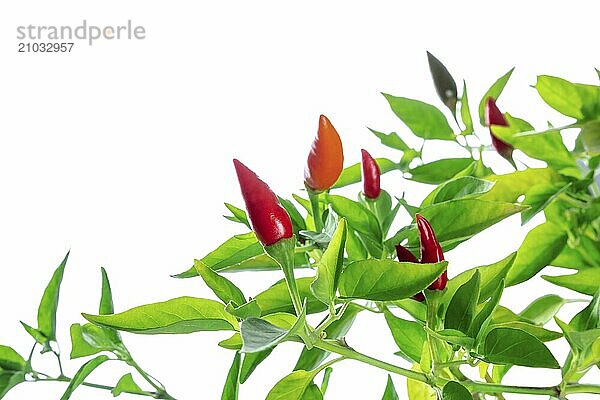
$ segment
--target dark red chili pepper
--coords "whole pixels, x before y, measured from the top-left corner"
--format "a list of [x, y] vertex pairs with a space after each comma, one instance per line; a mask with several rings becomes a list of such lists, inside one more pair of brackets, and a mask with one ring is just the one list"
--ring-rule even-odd
[[[416, 214], [416, 219], [420, 242], [421, 257], [420, 262], [423, 263], [436, 263], [444, 260], [444, 255], [442, 249], [428, 220], [419, 214]], [[430, 290], [442, 290], [446, 287], [447, 279], [447, 271], [444, 271], [429, 287]]]
[[499, 154], [506, 159], [512, 162], [512, 154], [514, 149], [513, 146], [505, 142], [493, 134], [491, 127], [492, 125], [503, 126], [508, 126], [506, 119], [497, 106], [493, 98], [489, 97], [486, 102], [485, 109], [485, 119], [486, 125], [490, 127], [490, 133], [492, 141], [492, 145]]
[[276, 243], [283, 238], [288, 238], [292, 237], [293, 233], [292, 225], [290, 217], [286, 210], [281, 206], [276, 196], [266, 183], [260, 179], [257, 175], [237, 159], [233, 160], [242, 194], [246, 205], [247, 212], [253, 228], [258, 238], [263, 245], [268, 246]]
[[[402, 262], [406, 262], [417, 263], [419, 262], [412, 252], [411, 252], [402, 245], [399, 244], [395, 246], [398, 259], [398, 261]], [[426, 299], [422, 291], [412, 296], [412, 299], [422, 302]]]
[[380, 184], [380, 170], [378, 164], [366, 150], [362, 149], [361, 151], [362, 155], [362, 168], [363, 188], [363, 192], [366, 198], [373, 200], [377, 199], [379, 196], [381, 191]]
[[316, 192], [321, 192], [328, 189], [335, 184], [341, 173], [343, 168], [343, 149], [341, 140], [336, 130], [327, 117], [321, 115], [319, 121], [317, 136], [313, 142], [309, 153], [305, 170], [305, 183], [308, 188]]

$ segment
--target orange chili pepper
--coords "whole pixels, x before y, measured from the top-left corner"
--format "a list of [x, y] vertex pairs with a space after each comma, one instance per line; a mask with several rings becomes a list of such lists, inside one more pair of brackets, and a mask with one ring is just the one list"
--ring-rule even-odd
[[341, 173], [343, 168], [343, 149], [341, 140], [336, 130], [327, 117], [321, 115], [319, 121], [317, 136], [313, 142], [309, 153], [305, 170], [305, 183], [308, 188], [316, 192], [320, 192], [328, 189], [335, 184]]

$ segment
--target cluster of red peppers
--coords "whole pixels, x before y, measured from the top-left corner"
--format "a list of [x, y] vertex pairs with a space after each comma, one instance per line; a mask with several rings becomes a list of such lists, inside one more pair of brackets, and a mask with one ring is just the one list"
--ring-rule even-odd
[[[272, 246], [282, 240], [291, 238], [293, 234], [291, 218], [269, 186], [239, 160], [234, 159], [234, 164], [251, 225], [259, 240], [264, 246]], [[318, 193], [328, 190], [336, 183], [343, 169], [344, 157], [342, 143], [338, 133], [327, 117], [320, 115], [317, 135], [312, 144], [308, 157], [304, 175], [306, 186], [308, 190]], [[416, 218], [421, 246], [421, 263], [434, 263], [444, 260], [444, 255], [431, 226], [425, 218], [417, 213]], [[366, 199], [374, 201], [379, 197], [381, 192], [380, 181], [380, 170], [376, 160], [363, 148], [362, 158], [363, 193]], [[396, 248], [399, 261], [418, 262], [415, 256], [399, 244]], [[432, 290], [444, 290], [447, 280], [447, 273], [445, 272], [428, 288]], [[413, 297], [418, 300], [425, 300], [421, 292]]]

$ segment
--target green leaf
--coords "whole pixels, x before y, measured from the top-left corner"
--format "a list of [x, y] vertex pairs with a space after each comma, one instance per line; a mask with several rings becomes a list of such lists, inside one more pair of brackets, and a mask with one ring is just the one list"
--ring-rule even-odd
[[[239, 380], [241, 384], [245, 383], [250, 376], [258, 366], [263, 361], [270, 355], [274, 348], [271, 348], [253, 353], [245, 353], [241, 366]], [[271, 314], [264, 317], [262, 319], [284, 330], [291, 330], [297, 320], [295, 315], [284, 313], [277, 313], [275, 314]], [[239, 338], [239, 346], [236, 350], [241, 350], [242, 346], [242, 341], [240, 333], [233, 334]]]
[[[479, 308], [479, 310], [473, 320], [469, 329], [468, 336], [475, 338], [480, 338], [479, 333], [485, 332], [491, 320], [493, 313], [499, 302], [504, 289], [504, 280], [501, 280], [499, 285], [495, 289], [490, 296], [483, 296], [483, 302]], [[482, 299], [482, 296], [480, 296], [480, 303]]]
[[224, 216], [231, 221], [240, 223], [246, 226], [248, 229], [252, 229], [250, 224], [246, 213], [244, 210], [233, 205], [228, 203], [224, 203], [226, 207], [232, 214], [232, 216]]
[[427, 339], [427, 335], [422, 324], [397, 317], [387, 310], [385, 310], [384, 315], [389, 328], [392, 334], [393, 338], [399, 349], [399, 352], [395, 353], [412, 363], [419, 363], [421, 359], [421, 354], [423, 346], [426, 345]]
[[336, 297], [337, 288], [339, 279], [343, 266], [345, 244], [347, 232], [345, 219], [342, 218], [339, 222], [331, 241], [322, 257], [317, 264], [317, 272], [315, 280], [311, 285], [311, 290], [316, 297], [324, 303], [328, 305], [333, 303]]
[[298, 336], [303, 337], [305, 333], [306, 323], [306, 309], [304, 309], [301, 315], [299, 315], [293, 326], [288, 329], [282, 328], [266, 320], [258, 318], [248, 318], [242, 322], [240, 332], [243, 344], [241, 352], [246, 353], [254, 353], [266, 350], [271, 349], [292, 336]]
[[410, 149], [410, 148], [399, 136], [396, 132], [392, 132], [387, 134], [368, 128], [376, 137], [380, 139], [381, 143], [386, 146], [397, 150], [406, 151]]
[[527, 281], [552, 262], [561, 251], [567, 241], [567, 235], [562, 228], [551, 222], [545, 222], [532, 229], [526, 236], [517, 252], [517, 256], [513, 266], [508, 274], [507, 282], [507, 286], [512, 286]]
[[518, 315], [529, 320], [536, 325], [544, 325], [551, 320], [564, 305], [572, 302], [572, 300], [568, 300], [554, 294], [548, 294], [550, 295], [545, 295], [533, 301]]
[[386, 260], [368, 259], [370, 260], [359, 261], [349, 264], [341, 274], [339, 286], [340, 296], [346, 298], [358, 298], [379, 301], [390, 301], [410, 297], [428, 287], [447, 267], [447, 261], [434, 264], [422, 264], [405, 262], [401, 263], [391, 260]]
[[82, 314], [86, 319], [95, 324], [123, 331], [142, 334], [181, 334], [201, 331], [238, 330], [238, 323], [235, 318], [224, 310], [223, 304], [213, 300], [189, 297], [179, 297], [168, 301], [139, 306], [118, 314], [110, 315], [98, 315]]
[[225, 310], [232, 315], [240, 319], [245, 319], [251, 317], [260, 317], [262, 312], [257, 304], [255, 299], [254, 299], [240, 306], [235, 306], [235, 304], [231, 301], [225, 306]]
[[0, 399], [2, 399], [12, 388], [21, 383], [25, 381], [25, 372], [19, 371], [20, 372], [6, 371], [0, 371]]
[[600, 290], [594, 294], [592, 299], [588, 305], [581, 311], [573, 317], [569, 324], [571, 326], [575, 329], [579, 331], [583, 331], [598, 328], [600, 328]]
[[389, 303], [394, 306], [402, 309], [407, 312], [410, 316], [419, 321], [425, 321], [426, 319], [427, 306], [423, 303], [409, 298], [410, 299], [404, 299], [392, 302], [393, 303]]
[[476, 197], [485, 193], [492, 189], [495, 183], [489, 181], [469, 176], [462, 176], [443, 183], [431, 192], [423, 201], [421, 205], [422, 208], [437, 203], [469, 197]]
[[239, 392], [239, 380], [241, 364], [241, 356], [239, 352], [236, 352], [235, 356], [227, 376], [222, 393], [221, 400], [237, 400]]
[[[415, 380], [407, 379], [407, 384], [408, 400], [438, 400], [437, 392], [429, 385], [425, 383]], [[412, 370], [420, 372], [422, 371], [417, 364], [414, 364]]]
[[436, 91], [440, 99], [452, 113], [454, 115], [456, 114], [457, 94], [457, 88], [456, 83], [446, 67], [435, 57], [431, 53], [427, 52], [428, 61], [430, 70]]
[[323, 394], [317, 385], [313, 383], [310, 383], [304, 393], [302, 397], [302, 400], [323, 400]]
[[122, 376], [114, 387], [111, 392], [114, 397], [116, 397], [123, 393], [134, 394], [143, 394], [145, 393], [133, 379], [132, 375], [133, 374], [129, 373]]
[[469, 166], [473, 162], [473, 158], [447, 158], [438, 160], [412, 168], [409, 172], [411, 176], [408, 179], [418, 182], [432, 184], [440, 184], [449, 180], [455, 176], [455, 175]]
[[454, 381], [450, 381], [443, 387], [442, 396], [442, 400], [472, 400], [473, 398], [472, 394], [464, 386], [459, 383]]
[[547, 342], [552, 341], [558, 339], [562, 337], [561, 333], [549, 330], [536, 325], [530, 324], [526, 322], [515, 321], [513, 322], [506, 322], [498, 324], [492, 324], [489, 328], [511, 328], [526, 332], [534, 336], [538, 339], [543, 342]]
[[[432, 205], [422, 209], [419, 213], [430, 222], [442, 247], [446, 250], [450, 250], [480, 232], [502, 220], [527, 208], [517, 204], [492, 202], [476, 198], [462, 198]], [[420, 246], [416, 227], [413, 227], [408, 235], [409, 242], [407, 248], [414, 249]]]
[[[325, 329], [326, 337], [329, 339], [338, 339], [345, 336], [354, 322], [358, 313], [362, 311], [363, 309], [357, 305], [350, 303], [341, 317], [330, 325]], [[298, 360], [293, 370], [311, 370], [319, 366], [327, 357], [331, 353], [314, 347], [310, 350], [304, 347]]]
[[[263, 316], [279, 312], [284, 312], [293, 313], [294, 310], [287, 286], [283, 279], [266, 290], [255, 296], [255, 300], [261, 311]], [[310, 290], [310, 285], [315, 278], [311, 277], [296, 278], [296, 282], [300, 297], [303, 301], [306, 299], [308, 314], [321, 312], [327, 309], [327, 306], [315, 297]]]
[[[107, 272], [104, 268], [101, 268], [102, 283], [101, 290], [101, 296], [99, 308], [99, 315], [106, 315], [114, 313], [114, 306], [111, 287]], [[122, 348], [117, 345], [122, 345], [122, 340], [119, 332], [113, 329], [107, 328], [103, 328], [110, 341], [116, 345], [120, 348]]]
[[493, 296], [499, 286], [512, 266], [515, 258], [515, 253], [514, 253], [495, 263], [489, 265], [477, 267], [473, 269], [466, 270], [448, 281], [443, 297], [443, 302], [447, 304], [459, 287], [471, 279], [477, 270], [480, 275], [480, 293], [479, 298], [480, 302]]
[[461, 99], [460, 103], [461, 105], [460, 113], [462, 121], [465, 126], [464, 130], [461, 133], [461, 135], [468, 135], [474, 132], [472, 117], [470, 110], [468, 101], [467, 92], [466, 82], [463, 81], [463, 90]]
[[481, 199], [499, 202], [516, 202], [519, 197], [525, 194], [532, 186], [540, 184], [550, 184], [562, 182], [566, 183], [563, 177], [550, 168], [529, 168], [522, 171], [516, 171], [508, 174], [487, 176], [486, 180], [496, 182], [491, 190], [481, 196]]
[[65, 267], [69, 256], [68, 252], [59, 266], [55, 271], [48, 285], [45, 290], [39, 306], [37, 319], [38, 323], [38, 331], [49, 341], [56, 341], [56, 314], [58, 306], [60, 287], [63, 277]]
[[566, 80], [552, 76], [542, 75], [537, 78], [535, 87], [541, 97], [548, 105], [564, 115], [579, 119], [583, 118], [582, 108], [583, 103], [578, 91], [574, 84]]
[[551, 283], [563, 287], [588, 295], [594, 295], [600, 288], [600, 268], [590, 268], [579, 271], [575, 274], [558, 276], [551, 276], [543, 275], [542, 278]]
[[394, 386], [392, 379], [390, 375], [388, 375], [388, 377], [386, 387], [383, 395], [382, 400], [399, 400], [399, 398]]
[[471, 279], [457, 289], [452, 298], [446, 310], [444, 322], [444, 327], [448, 329], [454, 329], [467, 334], [474, 317], [477, 304], [478, 304], [480, 284], [480, 273], [476, 270]]
[[562, 193], [566, 191], [571, 185], [571, 182], [565, 185], [561, 184], [557, 185], [548, 185], [544, 184], [540, 185], [536, 185], [527, 191], [523, 204], [531, 206], [531, 208], [522, 212], [521, 216], [523, 225], [530, 221], [533, 217], [543, 210], [556, 198]]
[[85, 363], [78, 371], [74, 376], [70, 382], [66, 390], [62, 396], [60, 400], [68, 400], [76, 389], [78, 387], [79, 387], [92, 372], [103, 363], [109, 360], [109, 356], [101, 355]]
[[529, 333], [517, 329], [509, 328], [495, 328], [490, 330], [485, 339], [484, 348], [484, 354], [487, 361], [499, 364], [509, 364], [518, 365], [536, 368], [549, 368], [556, 369], [561, 368], [552, 354], [544, 344], [538, 339]]
[[468, 336], [464, 333], [460, 331], [453, 329], [444, 329], [440, 331], [434, 331], [427, 327], [424, 329], [432, 336], [438, 339], [451, 343], [451, 344], [460, 346], [466, 349], [472, 349], [474, 346], [474, 339]]
[[22, 356], [18, 354], [15, 350], [10, 347], [6, 346], [0, 345], [0, 371], [25, 371], [26, 362]]
[[[212, 269], [216, 271], [224, 270], [241, 262], [260, 255], [265, 251], [253, 232], [234, 236], [226, 241], [213, 251], [200, 260]], [[193, 277], [198, 275], [196, 268], [193, 266], [189, 269], [179, 274], [172, 276], [176, 278], [186, 278]]]
[[[344, 187], [353, 184], [361, 182], [361, 163], [357, 163], [343, 169], [338, 179], [332, 188], [334, 189]], [[380, 173], [383, 174], [395, 170], [399, 168], [398, 164], [386, 158], [375, 158], [376, 161], [380, 169]]]
[[299, 231], [307, 229], [305, 220], [293, 203], [289, 200], [278, 196], [278, 199], [281, 205], [283, 206], [290, 216], [293, 225], [294, 233], [298, 234]]
[[21, 321], [21, 324], [26, 331], [36, 342], [43, 345], [45, 349], [41, 351], [46, 352], [51, 350], [51, 349], [48, 343], [48, 338], [47, 338], [38, 330]]
[[299, 370], [291, 373], [282, 379], [271, 389], [266, 398], [266, 400], [302, 400], [307, 389], [312, 382], [318, 370], [310, 371]]
[[412, 99], [392, 96], [384, 93], [383, 95], [388, 102], [392, 110], [415, 135], [424, 139], [430, 139], [453, 140], [455, 136], [452, 129], [443, 113], [435, 107], [427, 103]]
[[90, 356], [104, 351], [125, 353], [125, 349], [120, 339], [111, 334], [109, 329], [91, 324], [80, 325], [76, 323], [71, 325], [70, 332], [72, 346], [70, 355], [71, 359]]
[[480, 122], [482, 126], [485, 126], [485, 120], [484, 116], [485, 108], [485, 104], [488, 98], [498, 99], [503, 90], [511, 76], [514, 70], [514, 67], [496, 81], [488, 90], [484, 95], [481, 100], [478, 107]]
[[578, 177], [580, 174], [577, 165], [570, 151], [566, 148], [558, 131], [549, 132], [543, 135], [520, 135], [520, 133], [527, 132], [534, 130], [532, 126], [522, 119], [516, 118], [506, 112], [505, 117], [509, 125], [505, 126], [493, 125], [491, 129], [494, 135], [518, 149], [522, 151], [529, 156], [546, 162], [551, 166], [558, 170], [566, 170], [570, 176]]
[[206, 284], [215, 294], [219, 299], [225, 303], [232, 301], [238, 305], [246, 304], [246, 298], [240, 289], [228, 279], [219, 274], [209, 267], [203, 262], [199, 260], [195, 260], [194, 265], [198, 274], [200, 275]]

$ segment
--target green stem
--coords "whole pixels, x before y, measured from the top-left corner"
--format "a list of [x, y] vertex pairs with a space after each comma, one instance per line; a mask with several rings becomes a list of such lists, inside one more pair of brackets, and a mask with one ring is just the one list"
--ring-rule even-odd
[[140, 367], [130, 356], [125, 361], [128, 365], [132, 366], [156, 391], [161, 397], [157, 397], [161, 399], [172, 400], [176, 400], [169, 394], [168, 394], [163, 384], [154, 378]]
[[322, 395], [326, 395], [325, 394], [327, 390], [330, 377], [331, 374], [333, 370], [331, 367], [327, 367], [324, 372], [324, 374], [321, 386], [320, 388]]
[[292, 236], [291, 238], [287, 238], [281, 239], [274, 244], [264, 247], [266, 252], [280, 265], [283, 271], [288, 290], [297, 316], [301, 315], [302, 311], [302, 301], [299, 294], [294, 274], [294, 256], [296, 237]]
[[311, 205], [312, 213], [315, 226], [315, 231], [320, 233], [323, 229], [323, 223], [320, 210], [319, 193], [315, 192], [309, 188], [307, 188], [309, 198]]
[[410, 379], [416, 380], [421, 382], [428, 383], [428, 379], [426, 375], [422, 373], [406, 369], [371, 357], [355, 351], [349, 347], [341, 345], [336, 341], [320, 339], [315, 343], [315, 347], [332, 353], [336, 353], [343, 356], [348, 359], [351, 359], [362, 362], [387, 371], [404, 376]]
[[600, 396], [600, 385], [582, 384], [572, 384], [567, 386], [565, 389], [565, 394], [573, 394], [582, 393], [599, 394]]
[[337, 312], [334, 309], [330, 310], [330, 313], [327, 319], [326, 319], [314, 330], [313, 334], [315, 338], [319, 337], [322, 332], [326, 329], [334, 322], [340, 319], [351, 302], [346, 302], [341, 306]]
[[[124, 391], [125, 393], [156, 398], [157, 399], [164, 399], [175, 400], [170, 397], [169, 398], [161, 397], [161, 393], [147, 392], [132, 392]], [[62, 377], [55, 378], [46, 378], [33, 380], [28, 382], [69, 382], [73, 379], [62, 375]], [[110, 391], [114, 390], [114, 387], [105, 385], [98, 384], [87, 382], [81, 382], [80, 385], [88, 387]], [[43, 374], [38, 372], [38, 374], [45, 375]]]
[[64, 377], [65, 376], [63, 370], [63, 369], [59, 352], [52, 350], [52, 352], [56, 357], [58, 363], [60, 375], [60, 377]]

